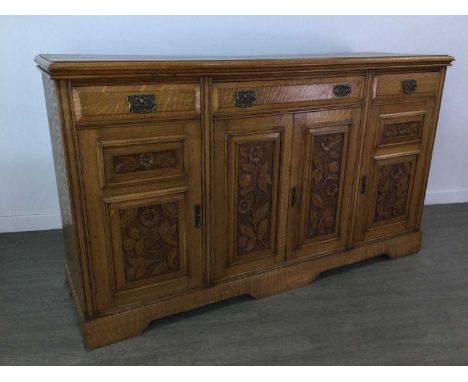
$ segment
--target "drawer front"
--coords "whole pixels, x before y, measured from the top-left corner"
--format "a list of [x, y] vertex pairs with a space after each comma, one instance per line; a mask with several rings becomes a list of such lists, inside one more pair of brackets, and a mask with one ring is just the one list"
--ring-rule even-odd
[[75, 116], [77, 123], [81, 124], [104, 121], [161, 119], [183, 117], [197, 117], [200, 113], [200, 88], [198, 84], [149, 84], [145, 85], [82, 86], [73, 88], [73, 103]]
[[373, 99], [384, 98], [406, 97], [423, 96], [432, 96], [436, 94], [439, 78], [439, 72], [427, 72], [423, 73], [416, 73], [384, 74], [375, 76], [373, 84]]
[[354, 76], [350, 77], [338, 77], [322, 79], [287, 80], [220, 83], [213, 86], [213, 113], [231, 113], [260, 110], [283, 108], [291, 108], [305, 106], [312, 104], [358, 101], [363, 98], [364, 76]]

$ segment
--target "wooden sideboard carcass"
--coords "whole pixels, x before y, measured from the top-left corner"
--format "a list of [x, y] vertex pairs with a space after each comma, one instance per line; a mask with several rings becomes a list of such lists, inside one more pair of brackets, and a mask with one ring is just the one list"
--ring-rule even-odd
[[334, 56], [231, 58], [39, 55], [35, 58], [43, 78], [66, 248], [66, 271], [70, 289], [80, 316], [85, 346], [88, 350], [138, 335], [155, 319], [243, 294], [259, 298], [309, 284], [325, 270], [382, 255], [395, 258], [417, 252], [421, 242], [420, 223], [446, 69], [454, 59], [446, 55], [424, 55], [353, 54]]

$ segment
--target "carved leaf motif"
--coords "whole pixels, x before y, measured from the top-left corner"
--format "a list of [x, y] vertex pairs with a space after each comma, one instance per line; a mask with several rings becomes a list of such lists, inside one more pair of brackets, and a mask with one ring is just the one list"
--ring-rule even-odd
[[247, 244], [248, 240], [248, 237], [244, 236], [240, 236], [238, 240], [238, 247], [241, 248], [245, 248]]
[[141, 233], [139, 229], [135, 226], [130, 226], [128, 229], [128, 236], [133, 239], [137, 240], [140, 239], [141, 235]]
[[[174, 202], [170, 202], [131, 209], [135, 213], [131, 213], [125, 209], [120, 211], [120, 216], [126, 218], [125, 224], [121, 224], [122, 252], [124, 258], [125, 276], [127, 281], [135, 281], [178, 271], [180, 268], [180, 259], [178, 238], [179, 234], [178, 205]], [[134, 216], [130, 221], [127, 216]]]
[[175, 262], [178, 256], [176, 248], [172, 248], [167, 254], [166, 257], [168, 264], [174, 266], [176, 265]]
[[262, 240], [267, 231], [268, 227], [268, 221], [269, 220], [265, 219], [260, 222], [258, 230], [259, 239]]
[[269, 247], [269, 242], [271, 219], [269, 212], [272, 205], [272, 196], [273, 174], [272, 176], [274, 141], [261, 141], [242, 144], [238, 146], [237, 165], [238, 181], [237, 179], [237, 203], [236, 210], [237, 212], [236, 255], [245, 255], [252, 252], [260, 251]]
[[319, 208], [323, 208], [324, 204], [324, 203], [321, 196], [319, 192], [313, 192], [312, 197], [312, 202], [313, 206]]
[[240, 229], [241, 233], [245, 235], [250, 238], [256, 238], [256, 235], [254, 231], [250, 226], [243, 224], [241, 224]]
[[163, 211], [167, 216], [176, 218], [178, 215], [178, 207], [176, 203], [166, 203], [161, 205]]
[[256, 172], [256, 168], [254, 163], [246, 162], [248, 163], [241, 163], [241, 166], [242, 170], [248, 173], [255, 174]]
[[246, 252], [250, 252], [254, 248], [256, 243], [256, 239], [254, 238], [250, 238], [247, 243], [246, 248]]
[[265, 161], [265, 163], [264, 161], [260, 167], [259, 172], [260, 177], [261, 176], [264, 176], [268, 174], [269, 166], [269, 162]]
[[410, 162], [397, 163], [399, 164], [388, 165], [380, 167], [377, 194], [375, 214], [374, 218], [376, 222], [397, 217], [402, 216], [406, 213], [406, 205], [412, 172], [414, 163]]
[[124, 250], [130, 252], [134, 250], [136, 242], [134, 239], [127, 239], [123, 241], [123, 246]]
[[269, 202], [265, 203], [256, 210], [254, 214], [253, 220], [254, 224], [257, 224], [266, 214], [269, 210], [270, 206]]
[[248, 158], [249, 151], [249, 147], [246, 145], [244, 145], [239, 148], [240, 155], [241, 154], [244, 158]]
[[156, 167], [161, 168], [175, 167], [177, 160], [176, 162], [176, 157], [172, 151], [170, 152], [166, 152], [159, 155], [155, 157], [155, 162], [154, 162]]
[[335, 232], [337, 209], [340, 184], [341, 181], [340, 176], [344, 146], [344, 132], [330, 133], [318, 135], [314, 135], [311, 147], [313, 157], [312, 161], [310, 177], [309, 201], [308, 222], [306, 233], [306, 238], [310, 239]]
[[139, 256], [143, 255], [145, 247], [145, 244], [144, 239], [140, 239], [142, 240], [138, 240], [135, 245], [135, 253], [138, 257]]

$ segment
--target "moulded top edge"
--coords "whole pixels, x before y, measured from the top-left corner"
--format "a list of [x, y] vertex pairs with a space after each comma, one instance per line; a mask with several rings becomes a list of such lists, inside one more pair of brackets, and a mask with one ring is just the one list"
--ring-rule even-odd
[[116, 56], [102, 55], [66, 55], [44, 54], [36, 56], [35, 60], [40, 68], [53, 75], [69, 76], [84, 74], [113, 74], [150, 73], [156, 71], [175, 71], [179, 70], [201, 72], [238, 70], [245, 71], [303, 69], [317, 69], [321, 68], [328, 69], [336, 67], [367, 67], [418, 65], [447, 66], [455, 59], [448, 55], [421, 55], [378, 53], [342, 53], [344, 54], [273, 56], [237, 56], [233, 57], [185, 56], [132, 56], [120, 55]]

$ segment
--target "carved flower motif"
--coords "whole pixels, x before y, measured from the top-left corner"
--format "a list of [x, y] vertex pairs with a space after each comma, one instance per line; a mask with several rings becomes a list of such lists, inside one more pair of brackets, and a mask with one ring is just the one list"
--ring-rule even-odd
[[319, 184], [323, 179], [323, 174], [321, 170], [319, 169], [315, 169], [312, 174], [313, 179], [315, 184]]
[[398, 126], [399, 133], [400, 135], [404, 135], [408, 134], [408, 125], [405, 123], [403, 123]]
[[327, 195], [329, 196], [333, 196], [337, 193], [338, 189], [338, 187], [336, 183], [331, 183], [327, 186], [326, 191]]
[[247, 214], [250, 210], [252, 206], [252, 202], [248, 199], [243, 199], [241, 200], [240, 200], [238, 209], [241, 214]]
[[322, 149], [325, 151], [329, 151], [332, 146], [333, 146], [334, 142], [333, 136], [329, 135], [322, 140], [321, 145]]
[[253, 178], [251, 175], [247, 174], [243, 174], [239, 179], [239, 186], [244, 189], [249, 187], [252, 186]]
[[263, 155], [263, 149], [262, 147], [257, 145], [258, 146], [252, 147], [250, 147], [249, 152], [249, 160], [252, 162], [257, 163], [262, 159]]
[[402, 170], [401, 166], [394, 166], [391, 171], [391, 175], [393, 179], [398, 179], [402, 174]]
[[153, 153], [143, 153], [139, 155], [138, 160], [140, 164], [143, 168], [148, 168], [152, 167], [154, 163], [155, 157]]
[[334, 174], [338, 172], [340, 167], [339, 162], [337, 161], [333, 161], [329, 163], [329, 167], [328, 169], [331, 174]]
[[147, 208], [141, 212], [140, 219], [143, 225], [147, 227], [154, 227], [158, 222], [160, 217], [158, 212], [157, 209], [153, 208]]

